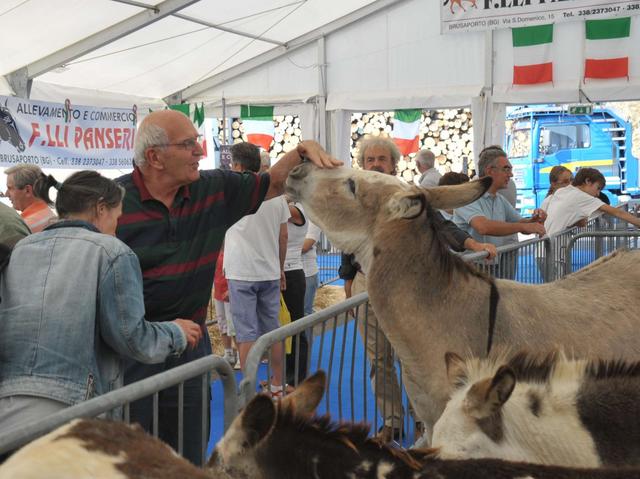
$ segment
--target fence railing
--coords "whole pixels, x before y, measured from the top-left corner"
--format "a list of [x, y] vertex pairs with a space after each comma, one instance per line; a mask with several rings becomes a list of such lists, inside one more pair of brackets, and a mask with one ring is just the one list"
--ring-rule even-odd
[[339, 279], [338, 272], [341, 261], [341, 251], [333, 247], [324, 233], [321, 233], [320, 239], [317, 243], [317, 257], [319, 273], [319, 285], [322, 286], [336, 281]]
[[[252, 348], [245, 365], [245, 376], [240, 385], [240, 401], [244, 404], [256, 394], [259, 360], [267, 355], [271, 346], [290, 337], [298, 337], [303, 334], [311, 335], [309, 343], [320, 350], [313, 354], [309, 352], [307, 370], [325, 369], [328, 373], [328, 387], [324, 407], [335, 419], [362, 420], [372, 423], [374, 432], [378, 430], [378, 424], [385, 421], [386, 411], [395, 409], [393, 404], [380, 403], [374, 400], [372, 405], [362, 398], [354, 398], [355, 391], [362, 396], [365, 392], [372, 393], [375, 388], [369, 381], [368, 371], [372, 364], [362, 352], [366, 350], [366, 333], [359, 336], [357, 332], [367, 328], [369, 306], [367, 293], [362, 293], [343, 302], [282, 327], [261, 337]], [[474, 253], [461, 255], [465, 261], [473, 262], [478, 268], [498, 278], [509, 278], [528, 283], [542, 283], [561, 278], [568, 271], [582, 268], [586, 257], [591, 261], [611, 251], [610, 247], [597, 248], [596, 243], [582, 244], [578, 240], [589, 235], [611, 239], [611, 246], [639, 247], [640, 231], [630, 232], [617, 230], [601, 233], [589, 231], [599, 225], [593, 222], [584, 228], [568, 230], [552, 238], [533, 239], [498, 248], [499, 258], [489, 264], [485, 261], [486, 253]], [[396, 360], [392, 350], [388, 355], [394, 362], [393, 373], [402, 390], [401, 409], [403, 417], [399, 437], [404, 439], [405, 446], [411, 444], [411, 433], [415, 434], [418, 428], [411, 416], [411, 406], [402, 387], [402, 376], [401, 365]], [[581, 249], [592, 248], [588, 256], [576, 256], [576, 243]], [[635, 243], [631, 241], [621, 242], [620, 238], [635, 239]], [[299, 359], [298, 351], [293, 351], [297, 363]], [[283, 377], [286, 377], [286, 366], [283, 366]], [[363, 364], [357, 365], [357, 355]], [[383, 398], [389, 397], [383, 392]]]
[[640, 230], [621, 231], [598, 231], [584, 232], [577, 234], [569, 239], [566, 246], [566, 254], [569, 259], [578, 256], [578, 261], [566, 261], [564, 274], [569, 274], [573, 272], [573, 266], [576, 262], [581, 266], [588, 264], [601, 257], [621, 248], [636, 249], [640, 248]]
[[43, 419], [29, 422], [9, 431], [4, 431], [0, 439], [0, 454], [11, 451], [49, 432], [73, 419], [96, 417], [108, 413], [111, 419], [122, 419], [129, 423], [129, 404], [139, 399], [153, 395], [153, 436], [158, 436], [158, 392], [177, 385], [179, 389], [178, 402], [178, 452], [182, 454], [183, 438], [182, 428], [183, 420], [183, 388], [185, 381], [201, 376], [203, 384], [203, 391], [207, 396], [202, 402], [203, 406], [202, 414], [203, 423], [207, 425], [203, 430], [201, 459], [204, 464], [206, 452], [209, 419], [207, 413], [208, 392], [211, 384], [210, 373], [215, 372], [223, 384], [224, 418], [225, 430], [238, 412], [238, 398], [234, 372], [225, 360], [216, 356], [208, 356], [153, 376], [65, 409]]
[[[377, 365], [384, 373], [371, 380], [368, 373], [371, 363], [367, 357], [369, 317], [368, 294], [361, 293], [341, 303], [300, 319], [260, 337], [251, 349], [244, 366], [244, 377], [237, 390], [233, 371], [224, 359], [214, 356], [205, 357], [63, 410], [42, 420], [23, 425], [0, 436], [0, 454], [13, 450], [75, 418], [99, 416], [122, 407], [123, 420], [129, 421], [129, 403], [153, 394], [153, 434], [158, 434], [158, 392], [178, 385], [178, 421], [181, 426], [183, 419], [183, 389], [185, 381], [201, 376], [203, 395], [209, 391], [211, 371], [215, 371], [223, 384], [224, 424], [225, 430], [238, 412], [238, 404], [245, 404], [257, 393], [259, 364], [272, 345], [296, 337], [291, 355], [295, 370], [287, 370], [286, 361], [282, 361], [284, 379], [293, 372], [292, 386], [308, 371], [324, 369], [329, 377], [323, 408], [338, 420], [364, 421], [372, 423], [376, 432], [380, 423], [385, 424], [390, 411], [400, 411], [401, 420], [392, 426], [398, 430], [398, 437], [407, 445], [412, 443], [411, 436], [418, 432], [412, 417], [412, 409], [404, 391], [401, 367], [389, 345], [385, 344], [384, 356], [392, 364]], [[485, 263], [486, 253], [465, 254], [461, 257], [496, 277], [510, 278], [529, 283], [541, 283], [559, 278], [620, 247], [640, 248], [640, 230], [625, 231], [626, 224], [601, 219], [580, 230], [572, 229], [552, 238], [535, 239], [498, 248], [499, 259], [491, 263]], [[387, 400], [371, 402], [367, 399], [375, 389], [384, 398], [388, 397], [386, 389], [389, 380], [396, 381], [402, 393], [398, 405], [394, 394]], [[309, 346], [305, 362], [301, 363], [301, 339], [304, 334]], [[203, 423], [209, 426], [206, 402], [203, 396]], [[207, 429], [203, 428], [202, 461], [205, 456]], [[178, 452], [182, 453], [182, 427], [179, 427]], [[612, 230], [604, 232], [590, 231], [604, 224]], [[272, 374], [267, 369], [267, 385]]]

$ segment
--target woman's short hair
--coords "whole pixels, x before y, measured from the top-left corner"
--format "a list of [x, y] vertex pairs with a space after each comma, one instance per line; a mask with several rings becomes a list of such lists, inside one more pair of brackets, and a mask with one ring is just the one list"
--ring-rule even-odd
[[604, 187], [606, 184], [606, 180], [603, 174], [598, 170], [594, 168], [580, 168], [577, 172], [572, 183], [573, 186], [579, 186], [585, 184], [587, 180], [591, 183], [600, 183], [604, 189]]
[[125, 193], [124, 189], [114, 181], [101, 175], [97, 171], [86, 170], [74, 173], [61, 184], [51, 175], [46, 176], [37, 182], [34, 188], [41, 194], [48, 196], [48, 192], [51, 187], [58, 189], [55, 206], [60, 218], [65, 218], [72, 214], [85, 212], [93, 208], [99, 203], [103, 203], [110, 208], [115, 208], [121, 203]]
[[455, 185], [462, 184], [470, 181], [469, 176], [463, 173], [453, 172], [447, 172], [439, 179], [438, 186], [442, 186]]

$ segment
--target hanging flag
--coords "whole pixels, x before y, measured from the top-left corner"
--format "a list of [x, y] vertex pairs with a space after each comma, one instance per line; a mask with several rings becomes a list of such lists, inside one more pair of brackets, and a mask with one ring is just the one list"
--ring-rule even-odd
[[552, 57], [553, 35], [553, 24], [546, 24], [512, 29], [512, 37], [514, 57], [513, 82], [514, 85], [527, 85], [545, 83], [553, 81], [553, 68]]
[[194, 105], [193, 121], [197, 128], [200, 128], [204, 122], [205, 117], [204, 108], [204, 104], [202, 103], [198, 108], [198, 104]]
[[406, 155], [418, 151], [419, 147], [419, 130], [422, 112], [420, 109], [404, 109], [394, 111], [393, 129], [392, 136], [402, 155]]
[[187, 103], [183, 103], [181, 104], [169, 105], [169, 109], [182, 112], [184, 114], [188, 117], [190, 116], [190, 105]]
[[273, 118], [273, 106], [257, 106], [241, 105], [241, 119], [245, 133], [249, 142], [261, 147], [268, 152], [274, 137], [275, 128]]
[[630, 47], [630, 31], [631, 17], [597, 20], [587, 20], [585, 27], [586, 34], [585, 41], [585, 78], [606, 79], [628, 77], [629, 73], [629, 61], [628, 54]]

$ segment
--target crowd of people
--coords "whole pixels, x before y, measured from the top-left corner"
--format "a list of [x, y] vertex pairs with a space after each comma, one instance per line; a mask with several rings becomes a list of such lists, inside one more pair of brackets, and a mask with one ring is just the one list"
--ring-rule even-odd
[[[212, 353], [205, 322], [218, 256], [226, 231], [246, 215], [251, 215], [271, 199], [281, 200], [288, 172], [305, 158], [320, 167], [332, 168], [342, 163], [330, 157], [315, 141], [304, 141], [285, 155], [266, 173], [217, 170], [200, 171], [198, 166], [203, 154], [194, 125], [183, 113], [167, 110], [150, 113], [139, 126], [135, 144], [135, 169], [112, 182], [95, 172], [78, 172], [60, 184], [55, 178], [41, 175], [27, 187], [11, 180], [8, 195], [16, 208], [23, 208], [22, 197], [40, 189], [57, 188], [56, 208], [58, 219], [32, 235], [25, 221], [4, 207], [1, 237], [6, 240], [2, 255], [5, 264], [0, 279], [0, 426], [4, 431], [22, 422], [43, 417], [52, 412]], [[184, 383], [183, 456], [199, 465], [209, 430], [203, 431], [202, 410], [208, 410], [210, 400], [199, 379]], [[163, 390], [159, 396], [159, 436], [177, 450], [178, 442], [178, 387]], [[129, 417], [149, 431], [152, 427], [152, 397], [132, 403]]]
[[[216, 314], [228, 363], [243, 369], [250, 349], [260, 336], [280, 327], [280, 312], [284, 303], [292, 321], [312, 313], [318, 278], [316, 247], [321, 230], [306, 217], [303, 206], [283, 196], [287, 173], [305, 158], [322, 168], [341, 166], [314, 141], [303, 141], [270, 168], [269, 157], [249, 142], [232, 145], [232, 170], [199, 170], [203, 153], [195, 127], [183, 113], [167, 110], [148, 114], [137, 131], [133, 172], [112, 181], [93, 171], [79, 171], [61, 183], [32, 164], [7, 168], [7, 195], [16, 211], [0, 203], [0, 428], [5, 430], [212, 353], [205, 321], [213, 285]], [[574, 178], [568, 169], [558, 166], [551, 171], [549, 195], [529, 219], [516, 212], [512, 167], [504, 150], [492, 145], [479, 153], [478, 175], [493, 178], [486, 194], [465, 207], [435, 213], [452, 250], [486, 252], [488, 259], [499, 263], [496, 247], [517, 241], [517, 234], [553, 235], [602, 212], [640, 226], [639, 220], [597, 198], [606, 182], [601, 172], [590, 168], [580, 169]], [[380, 433], [386, 441], [398, 437], [405, 413], [390, 346], [370, 306], [358, 324], [371, 367], [371, 384], [384, 421]], [[309, 340], [302, 332], [288, 349], [280, 342], [271, 347], [270, 377], [264, 388], [275, 400], [307, 375]], [[208, 409], [210, 391], [196, 378], [184, 383], [183, 456], [199, 465], [207, 433], [200, 411]], [[401, 155], [391, 138], [365, 136], [358, 145], [357, 164], [364, 169], [394, 176]], [[159, 436], [175, 448], [178, 442], [178, 390], [175, 386], [159, 393]], [[470, 180], [464, 173], [438, 173], [433, 152], [421, 150], [416, 157], [420, 186], [426, 188], [459, 184]], [[366, 274], [350, 252], [344, 252], [339, 272], [347, 298], [366, 290]], [[152, 430], [152, 397], [133, 402], [129, 417], [147, 430]], [[56, 188], [55, 211], [48, 192]], [[406, 377], [403, 384], [408, 391], [415, 387]]]

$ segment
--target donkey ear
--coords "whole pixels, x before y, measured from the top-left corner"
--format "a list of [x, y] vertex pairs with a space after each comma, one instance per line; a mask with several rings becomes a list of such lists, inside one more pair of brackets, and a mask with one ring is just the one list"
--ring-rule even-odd
[[413, 219], [420, 215], [424, 209], [425, 205], [425, 198], [423, 192], [418, 193], [414, 190], [397, 193], [391, 196], [386, 205], [390, 220], [401, 219]]
[[466, 205], [481, 197], [488, 189], [491, 185], [492, 181], [492, 177], [486, 176], [478, 180], [458, 185], [444, 186], [425, 188], [426, 192], [426, 196], [431, 206], [436, 209], [455, 209]]
[[260, 394], [254, 397], [244, 409], [241, 413], [241, 425], [245, 433], [250, 446], [254, 446], [268, 434], [275, 422], [276, 418], [276, 408], [272, 400], [268, 396]]
[[324, 394], [326, 381], [326, 375], [321, 369], [313, 375], [304, 380], [292, 393], [285, 396], [280, 403], [282, 407], [292, 408], [296, 414], [309, 415], [313, 415]]
[[469, 390], [465, 399], [465, 409], [467, 413], [473, 417], [480, 419], [490, 416], [497, 412], [510, 397], [514, 389], [516, 382], [516, 378], [515, 374], [511, 368], [507, 366], [501, 366], [498, 370], [493, 378], [488, 378], [474, 384]]
[[467, 379], [467, 372], [464, 359], [454, 352], [447, 352], [445, 355], [446, 370], [449, 383], [452, 390], [456, 389], [465, 383]]

